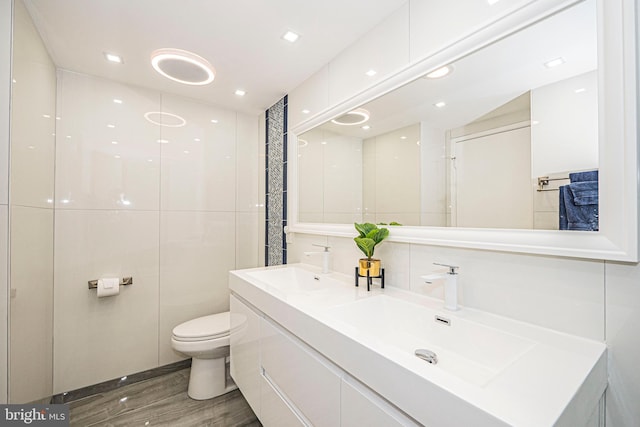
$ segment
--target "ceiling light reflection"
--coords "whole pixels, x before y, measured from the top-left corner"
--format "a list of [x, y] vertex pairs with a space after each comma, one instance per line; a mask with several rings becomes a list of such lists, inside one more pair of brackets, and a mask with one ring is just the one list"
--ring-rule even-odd
[[335, 119], [331, 120], [332, 123], [339, 125], [343, 125], [347, 126], [358, 125], [364, 123], [369, 120], [370, 116], [370, 112], [362, 108], [350, 111]]
[[152, 123], [160, 126], [169, 127], [182, 127], [186, 125], [186, 120], [180, 116], [171, 113], [165, 112], [155, 111], [151, 111], [144, 114], [145, 119]]

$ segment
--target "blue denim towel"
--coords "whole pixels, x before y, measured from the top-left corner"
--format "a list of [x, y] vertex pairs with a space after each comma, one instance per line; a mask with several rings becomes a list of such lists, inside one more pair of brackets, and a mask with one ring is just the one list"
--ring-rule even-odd
[[576, 206], [593, 205], [598, 205], [598, 181], [586, 181], [584, 182], [576, 182], [568, 185], [573, 197], [573, 202]]
[[592, 171], [579, 172], [571, 173], [569, 175], [570, 181], [571, 183], [587, 181], [598, 181], [598, 170], [594, 170]]
[[[586, 195], [579, 195], [579, 201], [583, 204], [576, 204], [572, 184], [559, 187], [559, 230], [572, 230], [595, 231], [599, 231], [599, 222], [598, 220], [599, 212], [597, 200], [597, 183], [596, 181], [595, 200], [593, 196], [594, 192], [593, 188], [589, 189], [580, 189], [575, 190], [580, 193], [581, 190]], [[583, 203], [588, 199], [597, 203], [591, 203], [587, 204]]]

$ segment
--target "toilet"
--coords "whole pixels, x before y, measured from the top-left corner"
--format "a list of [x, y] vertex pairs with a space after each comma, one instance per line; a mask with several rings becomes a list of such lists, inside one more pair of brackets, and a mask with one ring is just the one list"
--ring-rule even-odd
[[203, 400], [212, 398], [236, 389], [235, 385], [226, 386], [226, 359], [229, 354], [230, 330], [230, 312], [225, 312], [201, 317], [180, 324], [173, 329], [171, 342], [173, 349], [192, 358], [192, 362], [188, 390], [189, 397], [196, 400]]

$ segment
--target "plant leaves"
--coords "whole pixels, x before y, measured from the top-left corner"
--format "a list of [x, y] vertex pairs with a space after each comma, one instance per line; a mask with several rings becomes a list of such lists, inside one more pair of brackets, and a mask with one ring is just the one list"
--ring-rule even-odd
[[366, 223], [361, 224], [355, 223], [354, 222], [355, 229], [359, 232], [360, 236], [358, 237], [366, 237], [372, 230], [376, 230], [377, 228], [376, 224]]
[[371, 258], [373, 255], [374, 249], [376, 242], [372, 239], [364, 237], [355, 237], [354, 240], [359, 249], [362, 251], [367, 258]]
[[380, 228], [377, 232], [375, 236], [373, 238], [376, 244], [380, 243], [381, 242], [386, 238], [387, 238], [389, 234], [389, 230], [385, 228]]

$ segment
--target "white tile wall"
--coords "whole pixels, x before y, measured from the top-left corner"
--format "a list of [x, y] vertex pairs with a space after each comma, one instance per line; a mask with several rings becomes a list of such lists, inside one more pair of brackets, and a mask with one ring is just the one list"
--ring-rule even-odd
[[[8, 206], [0, 203], [0, 307], [8, 307], [8, 298], [9, 294], [8, 289]], [[8, 403], [7, 387], [8, 371], [8, 350], [9, 346], [8, 337], [8, 318], [4, 314], [0, 320], [0, 404]], [[7, 313], [3, 309], [1, 313]]]
[[[160, 170], [159, 163], [162, 144], [157, 141], [162, 139], [161, 127], [146, 120], [144, 114], [161, 110], [160, 95], [156, 92], [136, 88], [89, 76], [59, 70], [58, 75], [57, 113], [60, 118], [58, 122], [56, 150], [56, 208], [91, 209], [158, 209], [160, 190]], [[122, 100], [122, 104], [114, 102], [114, 99]]]
[[228, 271], [235, 268], [235, 214], [231, 212], [162, 212], [160, 222], [160, 267], [159, 360], [160, 365], [168, 364], [185, 357], [172, 351], [170, 340], [172, 329], [180, 323], [200, 316], [227, 311], [229, 306], [229, 293], [227, 283]]
[[264, 189], [258, 186], [259, 178], [264, 176], [264, 159], [260, 157], [259, 153], [264, 145], [264, 140], [259, 139], [259, 120], [257, 116], [251, 116], [239, 113], [238, 112], [236, 126], [236, 168], [236, 210], [240, 212], [251, 212], [255, 213], [261, 210], [260, 202], [264, 195]]
[[[55, 288], [54, 393], [60, 393], [158, 366], [159, 261], [159, 215], [157, 211], [91, 210], [60, 210], [56, 211], [55, 232]], [[121, 277], [133, 276], [133, 285], [120, 287], [120, 295], [98, 299], [96, 290], [88, 290], [87, 281], [107, 277]]]
[[53, 190], [54, 152], [56, 125], [56, 76], [55, 67], [35, 30], [28, 20], [28, 15], [21, 2], [17, 2], [16, 11], [17, 24], [14, 36], [15, 43], [12, 78], [15, 82], [12, 87], [11, 176], [11, 203], [15, 205], [44, 207], [53, 207]]
[[[4, 81], [12, 85], [11, 114], [11, 149], [10, 168], [4, 163], [1, 191], [6, 204], [7, 176], [11, 187], [9, 206], [4, 205], [3, 244], [5, 255], [2, 262], [6, 271], [6, 237], [9, 230], [10, 271], [9, 284], [11, 290], [9, 304], [9, 364], [8, 368], [9, 386], [2, 391], [11, 403], [28, 402], [46, 398], [52, 394], [53, 358], [53, 234], [54, 213], [53, 208], [54, 143], [57, 119], [55, 110], [56, 76], [55, 68], [21, 0], [14, 4], [14, 19], [12, 76]], [[7, 290], [3, 291], [5, 307]]]
[[2, 1], [0, 7], [0, 82], [4, 82], [0, 87], [0, 313], [3, 313], [0, 317], [0, 404], [7, 403], [8, 322], [6, 313], [8, 289], [8, 181], [10, 110], [10, 85], [11, 61], [12, 1]]
[[11, 219], [11, 293], [15, 293], [15, 297], [10, 298], [10, 387], [10, 403], [24, 403], [47, 397], [52, 393], [53, 333], [53, 288], [52, 284], [53, 270], [53, 210], [28, 207], [12, 206], [10, 211]]
[[637, 403], [640, 392], [640, 371], [638, 367], [638, 358], [640, 354], [640, 336], [637, 331], [640, 323], [640, 268], [638, 264], [615, 263], [607, 262], [606, 267], [606, 298], [607, 302], [606, 321], [606, 341], [609, 347], [609, 386], [606, 397], [607, 409], [607, 426], [633, 426], [640, 425], [640, 408]]
[[[604, 261], [598, 261], [492, 252], [476, 250], [405, 244], [385, 241], [376, 248], [376, 257], [382, 259], [385, 269], [386, 285], [401, 288], [443, 300], [442, 283], [425, 284], [419, 277], [434, 271], [441, 271], [443, 267], [433, 266], [434, 262], [446, 263], [459, 266], [459, 300], [462, 305], [596, 340], [604, 340], [604, 293], [603, 289]], [[361, 255], [352, 239], [348, 238], [329, 237], [327, 241], [332, 248], [332, 262], [334, 271], [352, 275]], [[320, 261], [303, 256], [302, 252], [311, 250], [311, 243], [322, 243], [325, 237], [295, 234], [293, 245], [288, 246], [290, 262], [303, 262], [318, 265]]]
[[[4, 82], [0, 86], [0, 204], [8, 204], [8, 179], [9, 149], [10, 110], [11, 96], [11, 83], [12, 25], [12, 1], [2, 1], [0, 7], [0, 82]], [[0, 399], [6, 396], [6, 392], [0, 391]], [[0, 380], [0, 388], [2, 388], [2, 380]]]
[[236, 172], [236, 112], [213, 107], [169, 95], [162, 95], [162, 111], [182, 116], [186, 121], [186, 125], [181, 127], [161, 127], [161, 137], [166, 143], [160, 144], [162, 152], [162, 161], [161, 210], [201, 210], [234, 211], [236, 194], [235, 184]]

